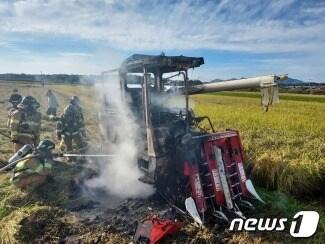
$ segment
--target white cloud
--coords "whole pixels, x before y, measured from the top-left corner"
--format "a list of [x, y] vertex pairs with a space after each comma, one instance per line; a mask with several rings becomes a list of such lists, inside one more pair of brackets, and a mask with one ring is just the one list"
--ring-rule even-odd
[[259, 1], [252, 0], [243, 2], [233, 1], [222, 1], [218, 4], [213, 1], [203, 3], [199, 1], [178, 1], [172, 2], [154, 1], [150, 2], [138, 0], [134, 1], [96, 0], [73, 1], [55, 0], [25, 0], [27, 1], [6, 2], [0, 3], [0, 9], [9, 9], [11, 13], [0, 17], [1, 29], [5, 31], [51, 33], [71, 35], [91, 40], [102, 40], [117, 48], [128, 50], [133, 49], [143, 50], [196, 49], [204, 48], [209, 49], [258, 52], [311, 51], [320, 48], [324, 49], [325, 31], [324, 18], [319, 15], [315, 16], [306, 24], [298, 22], [294, 16], [291, 9], [297, 10], [296, 15], [302, 14], [307, 15], [304, 7], [294, 8], [294, 4], [299, 1], [272, 1], [268, 4], [263, 4]]
[[260, 60], [256, 60], [258, 64], [256, 69], [264, 73], [270, 73], [270, 72], [279, 74], [280, 73], [288, 73], [292, 77], [300, 79], [304, 79], [305, 81], [320, 82], [325, 82], [324, 74], [325, 60], [322, 52], [318, 54], [307, 55], [301, 58], [297, 58], [279, 57]]
[[63, 52], [58, 54], [61, 56], [68, 57], [89, 57], [93, 56], [93, 54], [78, 52]]
[[[193, 50], [201, 49], [212, 50], [220, 50], [250, 53], [274, 53], [278, 58], [265, 58], [252, 70], [253, 74], [277, 72], [282, 70], [295, 72], [304, 77], [310, 77], [299, 67], [306, 67], [320, 78], [325, 75], [323, 69], [320, 65], [325, 54], [325, 4], [320, 1], [285, 0], [267, 1], [252, 0], [242, 1], [223, 0], [217, 1], [181, 0], [177, 1], [113, 0], [44, 0], [0, 1], [0, 48], [14, 51], [12, 56], [0, 59], [0, 73], [18, 69], [24, 72], [34, 72], [41, 69], [45, 72], [92, 73], [99, 72], [104, 69], [115, 68], [124, 57], [126, 52], [149, 52]], [[33, 36], [42, 36], [71, 37], [88, 41], [100, 43], [95, 51], [87, 52], [80, 49], [68, 51], [64, 50], [46, 57], [18, 48], [12, 39], [18, 33], [20, 37], [26, 33], [26, 38]], [[250, 75], [249, 64], [241, 64], [237, 63], [227, 66], [205, 67], [205, 72], [199, 72], [195, 76], [207, 80], [217, 77], [228, 78], [233, 76]], [[294, 54], [299, 53], [299, 57], [287, 57], [287, 53]], [[34, 42], [27, 38], [26, 42]]]
[[10, 53], [0, 59], [0, 73], [9, 73], [13, 72], [38, 74], [39, 73], [55, 73], [78, 74], [100, 74], [103, 70], [116, 68], [126, 57], [122, 53], [106, 48], [100, 48], [94, 54], [63, 52], [56, 55], [40, 55], [33, 53], [22, 51]]

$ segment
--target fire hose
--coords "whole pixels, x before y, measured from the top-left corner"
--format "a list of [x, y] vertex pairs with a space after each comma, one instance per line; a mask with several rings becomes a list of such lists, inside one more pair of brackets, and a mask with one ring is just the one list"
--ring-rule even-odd
[[[29, 159], [38, 157], [40, 155], [36, 154], [35, 155], [27, 156], [29, 157], [24, 157], [14, 161], [14, 162], [8, 164], [2, 168], [0, 168], [0, 172], [2, 172], [9, 168], [13, 167], [18, 163], [21, 161]], [[86, 155], [80, 154], [62, 154], [62, 156], [67, 157], [113, 157], [116, 155], [107, 154], [103, 154], [99, 155], [93, 154]]]
[[60, 156], [67, 157], [114, 157], [117, 155], [111, 154], [73, 154], [67, 153], [69, 154], [63, 154]]

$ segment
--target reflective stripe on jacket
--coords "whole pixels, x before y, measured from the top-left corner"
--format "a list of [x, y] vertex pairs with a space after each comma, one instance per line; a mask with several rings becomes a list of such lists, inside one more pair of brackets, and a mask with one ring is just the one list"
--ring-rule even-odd
[[9, 122], [11, 134], [12, 139], [20, 139], [17, 137], [22, 137], [35, 138], [39, 137], [40, 133], [41, 125], [41, 114], [37, 111], [31, 114], [29, 114], [20, 110], [15, 110], [12, 114], [10, 120], [10, 124]]
[[85, 131], [84, 124], [82, 114], [79, 113], [79, 110], [73, 117], [68, 120], [63, 114], [57, 123], [57, 127], [56, 129], [57, 135], [74, 136], [80, 133], [83, 133], [84, 129]]
[[7, 127], [10, 128], [10, 126], [11, 118], [13, 114], [17, 109], [16, 107], [12, 107], [8, 109], [8, 114]]

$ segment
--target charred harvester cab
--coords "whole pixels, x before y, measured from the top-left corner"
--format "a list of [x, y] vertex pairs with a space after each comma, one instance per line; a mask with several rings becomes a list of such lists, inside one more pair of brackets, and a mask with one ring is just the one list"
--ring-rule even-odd
[[[118, 70], [120, 79], [121, 89], [131, 97], [131, 106], [139, 122], [146, 145], [145, 149], [139, 156], [139, 167], [147, 174], [141, 180], [148, 183], [154, 183], [159, 191], [169, 200], [177, 204], [182, 203], [195, 220], [200, 224], [210, 218], [225, 220], [232, 216], [244, 216], [239, 206], [254, 207], [248, 200], [252, 198], [263, 201], [256, 192], [251, 180], [247, 178], [244, 168], [244, 157], [239, 133], [234, 130], [219, 132], [215, 131], [208, 117], [196, 117], [190, 107], [189, 95], [195, 94], [255, 88], [262, 88], [262, 103], [265, 108], [277, 100], [277, 82], [287, 77], [273, 75], [211, 83], [204, 83], [196, 84], [188, 78], [188, 71], [204, 64], [204, 59], [200, 57], [170, 56], [160, 55], [156, 56], [135, 54], [124, 61]], [[185, 96], [184, 108], [176, 110], [166, 105], [168, 98]], [[181, 85], [167, 90], [167, 84], [171, 84], [170, 78], [178, 76], [182, 78]], [[200, 129], [203, 122], [210, 126], [209, 130]]]

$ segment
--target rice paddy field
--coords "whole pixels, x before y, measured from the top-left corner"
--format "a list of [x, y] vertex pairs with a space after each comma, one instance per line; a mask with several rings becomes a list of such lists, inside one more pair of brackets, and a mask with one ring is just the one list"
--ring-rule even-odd
[[253, 180], [270, 190], [278, 190], [306, 199], [324, 196], [325, 169], [325, 96], [281, 94], [280, 99], [280, 103], [272, 106], [268, 112], [263, 112], [260, 105], [260, 96], [258, 93], [246, 92], [227, 92], [208, 95], [201, 95], [193, 97], [196, 112], [200, 115], [205, 115], [209, 116], [216, 131], [231, 128], [240, 131], [245, 152], [247, 164], [251, 165]]
[[[220, 131], [230, 128], [240, 131], [245, 154], [246, 167], [261, 196], [266, 200], [267, 205], [256, 206], [259, 216], [291, 218], [296, 212], [304, 210], [317, 210], [321, 216], [317, 234], [312, 238], [305, 240], [290, 239], [288, 233], [273, 234], [266, 237], [244, 233], [234, 235], [229, 239], [229, 243], [294, 243], [324, 243], [325, 235], [325, 108], [325, 96], [315, 95], [280, 94], [280, 103], [271, 107], [267, 113], [261, 109], [259, 93], [251, 92], [226, 92], [217, 94], [201, 95], [196, 95], [191, 98], [194, 110], [199, 115], [205, 115], [209, 116], [216, 131]], [[6, 126], [8, 104], [7, 100], [13, 88], [17, 87], [21, 94], [35, 96], [42, 105], [40, 110], [44, 115], [47, 105], [45, 94], [47, 89], [51, 89], [56, 93], [59, 100], [61, 113], [71, 96], [76, 94], [80, 97], [85, 113], [86, 126], [95, 141], [99, 139], [97, 115], [96, 91], [93, 87], [77, 85], [48, 85], [44, 86], [13, 83], [0, 83], [0, 132], [8, 133]], [[52, 212], [53, 208], [49, 204], [31, 199], [10, 184], [9, 179], [10, 173], [2, 174], [0, 176], [0, 243], [25, 243], [17, 237], [17, 230], [24, 219], [33, 212], [46, 211]], [[58, 143], [55, 137], [55, 122], [49, 120], [44, 116], [42, 123], [42, 138], [49, 138]], [[12, 144], [4, 137], [0, 135], [0, 160], [5, 161], [12, 153]], [[61, 205], [55, 202], [55, 211], [62, 220], [62, 211], [56, 208]], [[56, 200], [64, 203], [64, 195]], [[211, 241], [202, 239], [202, 243], [212, 243]], [[209, 129], [207, 123], [201, 126]], [[69, 218], [69, 226], [74, 221]]]
[[[318, 211], [320, 215], [319, 231], [318, 238], [303, 241], [322, 244], [325, 238], [324, 232], [325, 226], [325, 138], [325, 96], [317, 95], [285, 94], [280, 94], [280, 103], [270, 107], [268, 112], [263, 111], [260, 104], [260, 94], [256, 92], [223, 92], [206, 95], [197, 95], [192, 97], [195, 111], [198, 115], [205, 115], [209, 116], [216, 131], [220, 131], [230, 128], [240, 131], [242, 141], [245, 154], [246, 167], [254, 183], [260, 187], [259, 191], [262, 195], [271, 205], [269, 215], [276, 214], [291, 217], [301, 209]], [[205, 129], [209, 129], [209, 124], [204, 124]], [[289, 238], [286, 242], [291, 242]]]

